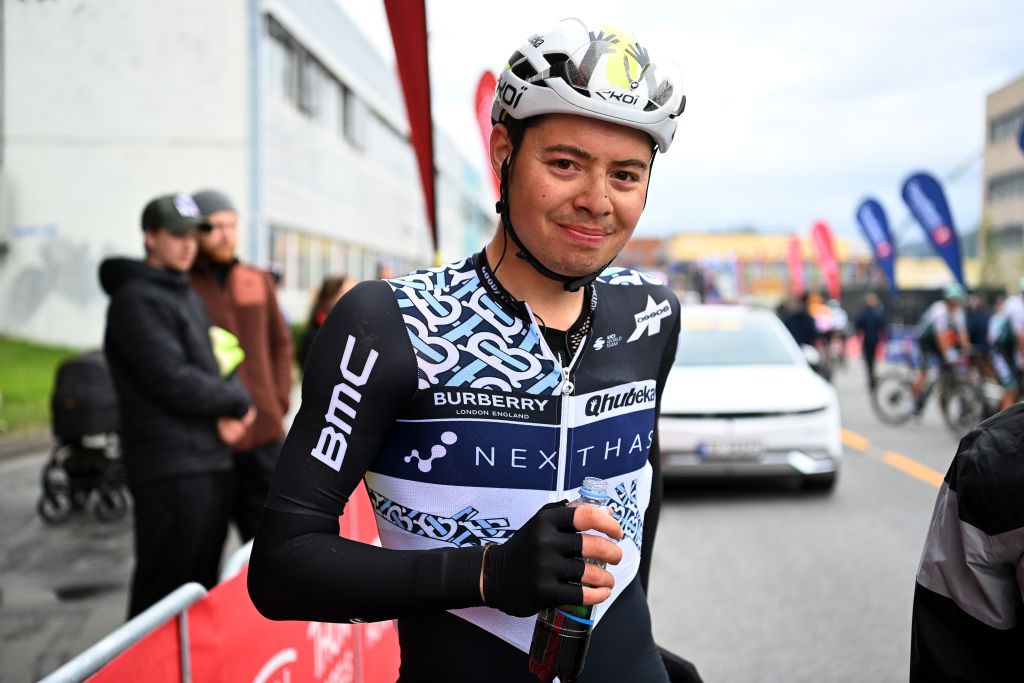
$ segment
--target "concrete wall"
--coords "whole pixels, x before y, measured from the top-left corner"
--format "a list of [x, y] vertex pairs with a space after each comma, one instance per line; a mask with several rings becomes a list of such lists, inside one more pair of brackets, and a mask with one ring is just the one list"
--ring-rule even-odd
[[222, 188], [244, 207], [248, 201], [248, 75], [247, 20], [245, 3], [195, 0], [110, 0], [4, 3], [3, 56], [5, 74], [3, 166], [0, 170], [0, 239], [9, 243], [10, 250], [0, 263], [0, 333], [81, 348], [96, 346], [101, 342], [106, 302], [96, 278], [98, 263], [107, 254], [142, 255], [139, 216], [144, 203], [155, 195], [213, 185]]

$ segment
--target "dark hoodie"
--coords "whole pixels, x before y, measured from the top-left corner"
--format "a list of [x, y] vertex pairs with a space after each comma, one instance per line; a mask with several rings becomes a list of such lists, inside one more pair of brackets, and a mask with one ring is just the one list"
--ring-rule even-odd
[[223, 380], [211, 348], [208, 317], [201, 301], [189, 286], [188, 274], [154, 268], [141, 261], [115, 258], [104, 261], [100, 269], [100, 283], [110, 296], [104, 347], [121, 403], [123, 449], [129, 483], [140, 483], [166, 477], [228, 470], [233, 466], [229, 447], [220, 440], [216, 428], [216, 417], [241, 417], [247, 410], [251, 399], [237, 379]]

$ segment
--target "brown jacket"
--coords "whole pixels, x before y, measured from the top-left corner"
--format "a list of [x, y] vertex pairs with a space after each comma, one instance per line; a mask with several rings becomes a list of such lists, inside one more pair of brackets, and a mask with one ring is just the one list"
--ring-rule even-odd
[[257, 412], [255, 422], [241, 441], [232, 448], [236, 452], [242, 452], [284, 438], [283, 419], [288, 410], [291, 385], [292, 349], [290, 335], [278, 306], [275, 291], [268, 275], [257, 269], [236, 261], [228, 266], [213, 265], [201, 255], [196, 260], [191, 273], [191, 284], [205, 304], [212, 324], [224, 328], [237, 336], [246, 356], [238, 371], [242, 383], [252, 396]]

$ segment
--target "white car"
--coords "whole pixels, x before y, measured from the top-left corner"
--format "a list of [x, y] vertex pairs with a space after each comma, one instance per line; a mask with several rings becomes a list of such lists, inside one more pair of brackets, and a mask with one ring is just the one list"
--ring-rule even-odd
[[835, 389], [810, 368], [807, 358], [783, 324], [769, 311], [738, 306], [699, 305], [681, 307], [681, 328], [677, 355], [661, 399], [660, 448], [665, 478], [690, 476], [761, 475], [802, 475], [805, 488], [828, 490], [834, 487], [842, 455], [840, 409]]

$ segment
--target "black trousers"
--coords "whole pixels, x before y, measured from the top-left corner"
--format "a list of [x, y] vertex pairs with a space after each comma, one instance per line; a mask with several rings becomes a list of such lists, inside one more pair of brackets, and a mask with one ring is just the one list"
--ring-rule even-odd
[[134, 617], [183, 584], [189, 582], [199, 582], [209, 589], [217, 583], [221, 556], [226, 536], [232, 501], [232, 472], [225, 471], [167, 478], [131, 486], [134, 503], [134, 541], [136, 562], [131, 582], [128, 617]]
[[252, 539], [255, 535], [269, 490], [272, 477], [282, 445], [282, 441], [275, 441], [248, 451], [234, 454], [234, 488], [235, 494], [232, 511], [232, 518], [236, 525], [243, 543]]
[[863, 353], [863, 358], [866, 365], [869, 387], [874, 388], [876, 382], [875, 367], [876, 361], [877, 343], [873, 344], [864, 344], [862, 349]]

